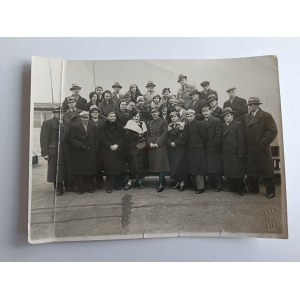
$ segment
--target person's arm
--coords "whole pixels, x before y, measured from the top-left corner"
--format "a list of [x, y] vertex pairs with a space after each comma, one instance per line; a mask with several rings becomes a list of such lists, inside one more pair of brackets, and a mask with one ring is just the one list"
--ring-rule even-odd
[[262, 144], [266, 146], [269, 146], [273, 141], [276, 137], [278, 133], [278, 130], [275, 122], [271, 114], [265, 112], [264, 116], [264, 121], [265, 133], [262, 138], [261, 141]]

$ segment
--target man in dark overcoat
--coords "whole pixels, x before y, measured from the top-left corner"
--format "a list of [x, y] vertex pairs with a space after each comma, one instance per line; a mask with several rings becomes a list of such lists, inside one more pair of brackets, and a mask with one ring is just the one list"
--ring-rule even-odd
[[74, 176], [72, 170], [73, 165], [72, 156], [72, 147], [70, 143], [70, 129], [72, 125], [76, 125], [81, 123], [81, 118], [80, 120], [79, 114], [83, 111], [76, 107], [76, 102], [75, 98], [71, 96], [67, 98], [67, 101], [69, 108], [63, 117], [64, 121], [64, 127], [63, 142], [64, 140], [63, 146], [65, 162], [65, 170], [66, 174], [65, 181], [65, 191], [77, 191], [77, 184]]
[[130, 112], [126, 109], [127, 105], [125, 99], [120, 101], [120, 105], [119, 108], [116, 108], [115, 113], [116, 113], [117, 121], [122, 127], [125, 127], [126, 123], [127, 125], [128, 120], [130, 120], [132, 116], [131, 117], [131, 112]]
[[63, 141], [63, 132], [64, 128], [63, 121], [63, 108], [60, 106], [55, 106], [53, 110], [53, 118], [48, 120], [44, 121], [41, 128], [40, 137], [41, 154], [44, 159], [48, 161], [47, 180], [49, 182], [53, 182], [56, 193], [59, 196], [63, 194], [63, 182], [65, 177], [63, 147], [62, 149]]
[[[81, 110], [84, 110], [86, 106], [87, 102], [87, 100], [79, 95], [81, 88], [78, 84], [74, 83], [71, 87], [70, 90], [72, 93], [72, 97], [76, 98], [75, 99], [77, 108]], [[63, 108], [64, 110], [68, 110], [68, 107], [69, 109], [67, 98], [69, 97], [66, 97], [63, 103]]]
[[96, 170], [96, 158], [98, 141], [97, 140], [97, 127], [89, 124], [89, 112], [83, 110], [79, 115], [81, 120], [81, 124], [73, 125], [70, 130], [70, 142], [72, 146], [73, 174], [77, 177], [78, 183], [78, 190], [77, 194], [81, 195], [82, 194], [87, 191], [90, 193], [94, 193], [94, 177]]
[[120, 93], [120, 91], [122, 88], [122, 87], [119, 82], [115, 82], [112, 87], [114, 91], [112, 94], [112, 100], [114, 103], [116, 107], [117, 105], [117, 103], [123, 99], [125, 99], [125, 96], [124, 95]]
[[200, 93], [200, 99], [205, 100], [203, 101], [208, 101], [208, 97], [211, 95], [215, 95], [218, 99], [218, 95], [217, 92], [211, 89], [210, 86], [210, 82], [208, 81], [204, 81], [200, 84], [203, 89]]
[[190, 106], [191, 98], [190, 94], [195, 88], [195, 86], [187, 84], [187, 76], [180, 74], [177, 82], [180, 83], [181, 87], [178, 91], [177, 95], [177, 99], [181, 99], [184, 100], [184, 105], [186, 108]]
[[273, 163], [270, 146], [278, 134], [277, 126], [271, 114], [262, 110], [259, 106], [262, 104], [258, 97], [251, 97], [248, 102], [249, 110], [250, 112], [245, 116], [246, 130], [247, 154], [247, 170], [249, 189], [250, 192], [259, 192], [259, 177], [263, 178], [266, 191], [266, 198], [272, 198], [275, 196], [274, 171]]
[[[96, 182], [96, 186], [99, 190], [103, 188], [103, 170], [104, 172], [103, 165], [103, 157], [102, 148], [100, 143], [99, 142], [97, 146], [96, 161], [96, 171], [95, 176]], [[105, 119], [100, 118], [99, 114], [99, 110], [97, 106], [93, 105], [94, 106], [91, 106], [89, 111], [90, 115], [90, 117], [89, 124], [92, 126], [96, 126], [98, 131], [98, 129], [105, 120]]]
[[228, 107], [223, 109], [222, 115], [224, 118], [222, 138], [222, 142], [223, 166], [224, 176], [227, 178], [229, 191], [237, 192], [240, 196], [244, 196], [244, 184], [243, 180], [245, 175], [245, 164], [246, 144], [244, 128], [243, 123], [235, 120], [233, 120], [234, 111]]
[[188, 174], [192, 177], [192, 181], [194, 185], [194, 189], [196, 190], [196, 194], [200, 194], [204, 192], [204, 176], [207, 172], [206, 167], [206, 152], [205, 147], [207, 140], [207, 130], [206, 126], [203, 121], [199, 121], [195, 119], [195, 111], [190, 109], [187, 112], [187, 118], [188, 122], [187, 129], [187, 149], [186, 147], [187, 154], [187, 158]]
[[101, 103], [100, 103], [98, 107], [100, 111], [100, 117], [104, 119], [106, 119], [108, 115], [110, 112], [115, 110], [115, 105], [112, 99], [112, 93], [108, 90], [107, 90], [103, 92], [103, 99]]
[[223, 122], [225, 120], [221, 117], [222, 113], [222, 109], [218, 106], [218, 99], [216, 95], [214, 94], [212, 94], [208, 96], [207, 104], [208, 103], [210, 105], [212, 113], [211, 111], [211, 114], [212, 116], [218, 118]]
[[99, 128], [98, 133], [99, 137], [99, 141], [102, 146], [103, 152], [103, 163], [106, 176], [106, 187], [107, 193], [111, 193], [114, 185], [119, 191], [121, 188], [121, 177], [124, 173], [124, 167], [125, 163], [124, 158], [124, 153], [126, 149], [126, 140], [124, 128], [116, 121], [116, 115], [114, 111], [108, 113], [107, 119]]
[[200, 98], [200, 91], [199, 93], [198, 89], [195, 89], [190, 93], [191, 99], [191, 101], [189, 107], [186, 109], [191, 109], [195, 111], [195, 118], [200, 121], [204, 119], [202, 112], [202, 108], [206, 105], [206, 101], [201, 99]]
[[146, 133], [146, 143], [148, 147], [149, 167], [149, 172], [159, 173], [159, 180], [157, 188], [157, 192], [161, 192], [164, 190], [165, 182], [165, 176], [164, 174], [170, 170], [168, 158], [167, 141], [168, 124], [166, 120], [159, 117], [159, 112], [157, 107], [151, 107], [151, 113], [153, 120], [148, 121], [147, 127], [148, 129]]
[[227, 92], [229, 95], [229, 100], [225, 101], [223, 105], [223, 108], [230, 107], [234, 112], [235, 110], [234, 119], [241, 122], [244, 122], [244, 118], [245, 116], [248, 112], [247, 102], [245, 99], [241, 98], [236, 95], [236, 87], [232, 87], [227, 90]]
[[222, 175], [222, 127], [220, 119], [216, 118], [211, 115], [212, 112], [209, 104], [207, 104], [202, 107], [202, 113], [204, 117], [204, 123], [207, 128], [207, 142], [206, 146], [207, 172], [208, 181], [210, 186], [214, 186], [216, 192], [222, 191], [223, 186], [221, 173]]

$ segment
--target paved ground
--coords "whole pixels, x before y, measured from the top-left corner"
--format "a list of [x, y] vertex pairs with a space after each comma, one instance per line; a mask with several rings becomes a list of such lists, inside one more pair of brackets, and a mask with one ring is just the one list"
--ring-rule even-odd
[[[285, 215], [280, 198], [281, 188], [279, 181], [276, 186], [277, 198], [269, 199], [265, 198], [263, 193], [255, 195], [251, 194], [241, 197], [234, 193], [224, 192], [217, 193], [212, 190], [208, 190], [203, 194], [197, 195], [193, 192], [188, 190], [181, 193], [168, 187], [161, 193], [157, 193], [153, 186], [155, 177], [149, 177], [145, 181], [143, 190], [134, 188], [127, 191], [115, 191], [111, 194], [107, 194], [104, 190], [98, 190], [93, 194], [86, 193], [80, 196], [74, 193], [66, 193], [62, 196], [55, 197], [52, 184], [46, 182], [46, 174], [47, 166], [45, 161], [40, 158], [38, 165], [33, 166], [32, 175], [33, 180], [31, 206], [31, 224], [30, 237], [32, 242], [45, 240], [69, 238], [70, 240], [83, 239], [94, 239], [99, 236], [106, 240], [113, 237], [122, 238], [129, 238], [134, 237], [143, 238], [161, 236], [186, 236], [191, 235], [226, 236], [234, 234], [245, 233], [251, 236], [264, 236], [283, 237], [287, 235]], [[37, 143], [35, 148], [39, 150]]]

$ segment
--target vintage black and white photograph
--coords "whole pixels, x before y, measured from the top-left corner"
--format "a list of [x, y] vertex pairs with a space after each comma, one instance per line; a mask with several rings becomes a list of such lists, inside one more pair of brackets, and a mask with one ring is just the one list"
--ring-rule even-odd
[[29, 202], [29, 242], [36, 243], [62, 241], [194, 236], [288, 238], [283, 142], [278, 65], [276, 56], [270, 56], [222, 59], [73, 61], [43, 57], [33, 57], [31, 73], [31, 121]]

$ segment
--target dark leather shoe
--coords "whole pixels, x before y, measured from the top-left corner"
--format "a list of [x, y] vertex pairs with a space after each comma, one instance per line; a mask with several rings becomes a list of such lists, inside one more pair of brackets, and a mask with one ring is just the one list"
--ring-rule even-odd
[[179, 192], [181, 192], [185, 190], [185, 186], [180, 186], [179, 188]]
[[275, 196], [275, 194], [274, 193], [270, 193], [265, 196], [268, 198], [274, 198]]
[[244, 196], [244, 192], [240, 192], [238, 193], [240, 196]]
[[138, 183], [137, 186], [138, 188], [143, 189], [143, 185], [140, 183]]
[[126, 184], [124, 188], [124, 190], [129, 190], [131, 187], [131, 185], [127, 184]]
[[107, 189], [106, 192], [108, 193], [112, 193], [112, 190], [111, 189]]
[[91, 190], [88, 190], [89, 193], [94, 193], [94, 189], [89, 189]]
[[217, 188], [216, 187], [215, 192], [219, 192], [223, 190], [221, 188]]
[[79, 191], [77, 191], [78, 196], [79, 195], [81, 195], [85, 192]]
[[56, 194], [57, 196], [61, 196], [63, 193], [63, 191], [57, 191]]
[[159, 187], [159, 183], [157, 183], [159, 182], [155, 183], [153, 187], [156, 188], [158, 188]]
[[164, 190], [164, 186], [162, 185], [161, 185], [157, 188], [157, 192], [162, 192]]
[[177, 183], [176, 185], [172, 187], [172, 189], [176, 189], [180, 188], [180, 183]]
[[196, 192], [196, 194], [200, 194], [204, 193], [204, 189], [197, 189]]

